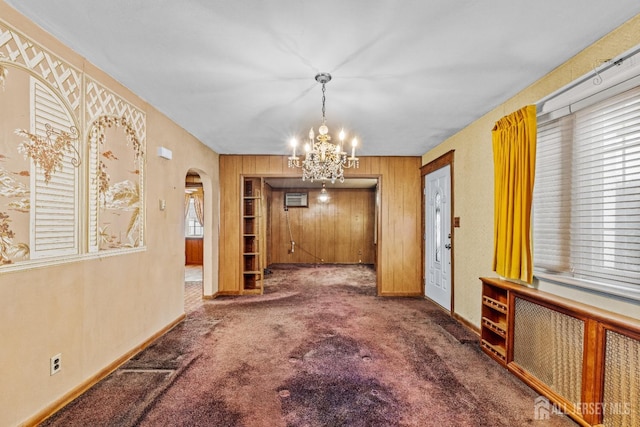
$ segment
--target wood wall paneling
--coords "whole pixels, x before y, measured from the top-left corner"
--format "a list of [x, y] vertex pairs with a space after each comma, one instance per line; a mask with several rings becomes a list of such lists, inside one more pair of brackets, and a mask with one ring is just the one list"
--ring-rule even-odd
[[[374, 264], [374, 228], [375, 189], [329, 189], [330, 200], [327, 204], [316, 201], [320, 190], [273, 190], [269, 213], [272, 223], [266, 227], [271, 230], [267, 250], [270, 255], [270, 263], [314, 263], [318, 262], [352, 264], [360, 263], [367, 264]], [[309, 208], [284, 208], [284, 193], [290, 191], [303, 191], [308, 192]], [[294, 251], [291, 254], [291, 233], [295, 242]]]
[[[367, 244], [363, 250], [363, 260], [369, 260], [373, 251], [373, 260], [376, 264], [379, 295], [421, 295], [421, 192], [421, 157], [361, 157], [359, 169], [345, 171], [347, 177], [379, 177], [378, 244], [372, 248]], [[298, 177], [301, 171], [287, 168], [287, 156], [246, 156], [220, 155], [221, 200], [220, 293], [238, 293], [240, 289], [240, 180], [242, 175], [273, 177]], [[296, 246], [293, 256], [286, 252], [290, 246], [290, 238], [282, 229], [276, 230], [274, 224], [282, 224], [285, 219], [283, 209], [272, 208], [269, 213], [271, 222], [271, 236], [267, 252], [271, 263], [278, 262], [276, 253], [285, 253], [294, 262], [315, 262], [313, 256], [303, 253], [302, 248], [326, 261], [335, 259], [333, 254], [323, 250], [321, 240], [314, 239], [318, 226], [311, 208], [288, 209]], [[374, 220], [363, 216], [353, 221], [341, 222], [328, 226], [334, 233], [346, 233], [357, 235], [360, 229], [373, 227], [366, 222]], [[336, 251], [357, 254], [359, 244], [350, 239], [336, 246]], [[348, 200], [349, 209], [362, 209], [362, 202]], [[328, 204], [324, 209], [333, 216], [341, 216]], [[274, 191], [271, 206], [282, 205]], [[341, 195], [335, 194], [339, 206], [346, 205]], [[369, 202], [375, 206], [375, 199]]]
[[240, 212], [241, 198], [240, 184], [242, 167], [242, 156], [220, 156], [220, 182], [221, 208], [220, 247], [219, 290], [220, 294], [240, 292], [240, 270], [241, 254], [240, 250], [241, 232]]
[[185, 238], [185, 261], [186, 265], [203, 265], [203, 238]]
[[268, 249], [267, 243], [271, 241], [273, 232], [271, 227], [272, 219], [272, 215], [270, 207], [272, 206], [273, 192], [271, 187], [267, 184], [263, 182], [264, 215], [265, 214], [263, 225], [263, 234], [265, 237], [265, 250], [264, 255], [265, 262], [267, 266], [272, 264], [271, 258], [272, 260], [271, 250]]

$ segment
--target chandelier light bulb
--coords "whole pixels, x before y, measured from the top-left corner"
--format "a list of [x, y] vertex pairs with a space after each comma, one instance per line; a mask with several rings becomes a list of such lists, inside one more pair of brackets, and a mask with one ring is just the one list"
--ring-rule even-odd
[[323, 124], [319, 127], [319, 131], [318, 129], [320, 135], [326, 135], [328, 132], [328, 127], [324, 124]]
[[306, 143], [304, 147], [305, 151], [305, 152], [309, 153], [311, 150], [311, 145], [308, 143]]
[[309, 139], [313, 141], [315, 136], [313, 129], [312, 127], [309, 132]]
[[296, 138], [291, 138], [290, 143], [293, 148], [293, 158], [296, 158], [296, 152], [297, 142]]
[[341, 142], [344, 141], [345, 137], [345, 133], [343, 129], [340, 131], [339, 138], [339, 139]]

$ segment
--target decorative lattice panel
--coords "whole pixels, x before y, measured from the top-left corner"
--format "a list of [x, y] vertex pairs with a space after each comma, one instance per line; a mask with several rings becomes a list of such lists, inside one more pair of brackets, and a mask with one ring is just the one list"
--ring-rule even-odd
[[81, 88], [82, 73], [80, 71], [20, 33], [10, 28], [0, 20], [0, 59], [10, 61], [29, 70], [50, 84], [60, 95], [74, 114], [76, 122], [80, 120]]
[[605, 371], [604, 376], [604, 390], [602, 411], [603, 415], [603, 424], [607, 427], [633, 427], [640, 426], [640, 341], [631, 338], [612, 331], [606, 331]]
[[552, 390], [572, 403], [577, 403], [581, 402], [584, 325], [583, 321], [520, 298], [516, 298], [514, 330], [513, 361], [544, 383]]
[[[138, 184], [140, 199], [144, 201], [144, 164], [146, 133], [146, 114], [129, 102], [94, 80], [87, 76], [85, 79], [86, 83], [85, 93], [86, 105], [86, 114], [85, 119], [89, 129], [100, 117], [112, 117], [123, 118], [134, 131], [141, 145], [142, 158], [138, 165], [139, 171]], [[98, 250], [98, 239], [100, 231], [98, 227], [99, 222], [98, 201], [98, 190], [96, 180], [91, 180], [89, 187], [90, 194], [89, 213], [89, 250], [93, 252]], [[89, 170], [92, 177], [97, 175], [99, 152], [95, 141], [89, 141]], [[140, 242], [144, 242], [144, 227], [140, 227]], [[144, 208], [144, 202], [141, 206], [141, 215], [143, 218]]]
[[86, 122], [89, 126], [100, 116], [124, 117], [136, 132], [137, 137], [143, 144], [146, 139], [146, 117], [144, 112], [134, 106], [129, 102], [87, 76], [86, 81]]

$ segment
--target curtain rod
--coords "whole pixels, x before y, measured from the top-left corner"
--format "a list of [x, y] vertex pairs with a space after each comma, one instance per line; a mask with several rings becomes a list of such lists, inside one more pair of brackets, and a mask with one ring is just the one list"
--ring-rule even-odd
[[567, 92], [585, 82], [591, 79], [600, 77], [600, 74], [616, 66], [620, 65], [625, 61], [634, 56], [640, 53], [640, 46], [636, 46], [636, 47], [622, 54], [618, 58], [607, 60], [602, 64], [599, 70], [597, 66], [588, 74], [576, 80], [575, 80], [563, 87], [541, 99], [535, 103], [538, 112], [540, 112], [545, 103]]

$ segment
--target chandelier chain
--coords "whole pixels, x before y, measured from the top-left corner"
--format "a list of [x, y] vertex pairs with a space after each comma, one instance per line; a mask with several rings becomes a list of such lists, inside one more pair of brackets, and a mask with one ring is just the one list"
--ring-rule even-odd
[[322, 83], [322, 123], [324, 124], [326, 123], [325, 112], [325, 99], [326, 101], [325, 93], [326, 89], [325, 88], [325, 83]]

